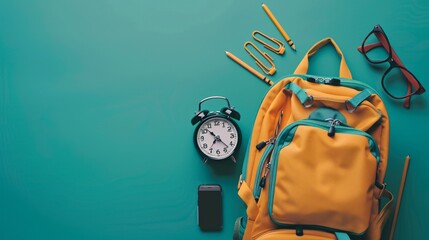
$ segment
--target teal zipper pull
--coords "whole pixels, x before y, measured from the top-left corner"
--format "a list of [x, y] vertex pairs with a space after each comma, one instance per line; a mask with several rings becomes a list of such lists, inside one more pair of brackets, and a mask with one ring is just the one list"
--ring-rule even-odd
[[256, 201], [258, 201], [261, 192], [264, 187], [265, 187], [268, 173], [267, 169], [271, 168], [271, 155], [274, 148], [274, 141], [267, 146], [267, 147], [264, 152], [258, 165], [258, 169], [257, 170], [255, 186], [254, 191], [253, 193]]
[[265, 146], [269, 144], [274, 143], [276, 138], [274, 137], [272, 138], [268, 139], [270, 140], [263, 141], [257, 144], [256, 147], [258, 151], [262, 150]]
[[267, 141], [263, 141], [257, 144], [256, 147], [258, 151], [262, 150], [269, 142], [271, 140], [265, 140]]
[[343, 122], [339, 121], [341, 120], [330, 118], [324, 120], [327, 121], [331, 123], [331, 124], [328, 130], [328, 135], [329, 137], [333, 137], [335, 134], [335, 130], [336, 132], [335, 127]]
[[262, 188], [264, 188], [266, 183], [266, 179], [271, 167], [271, 161], [266, 164], [266, 169], [263, 177], [262, 177], [260, 182], [259, 185]]
[[264, 175], [261, 179], [260, 183], [259, 184], [260, 187], [263, 188], [265, 187], [266, 182], [266, 178]]
[[296, 236], [303, 236], [304, 234], [303, 228], [301, 226], [297, 226], [296, 229]]

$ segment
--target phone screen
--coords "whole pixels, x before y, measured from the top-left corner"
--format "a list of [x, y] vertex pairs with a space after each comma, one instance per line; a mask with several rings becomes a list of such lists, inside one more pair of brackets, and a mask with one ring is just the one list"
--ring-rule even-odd
[[201, 229], [207, 231], [217, 231], [222, 229], [222, 191], [220, 185], [200, 185], [198, 191], [198, 222]]

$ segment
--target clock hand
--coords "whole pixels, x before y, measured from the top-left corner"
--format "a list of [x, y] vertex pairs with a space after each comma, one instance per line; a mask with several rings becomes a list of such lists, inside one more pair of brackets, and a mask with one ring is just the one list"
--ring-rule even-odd
[[216, 138], [216, 135], [212, 132], [209, 130], [207, 130], [210, 134]]
[[212, 148], [215, 143], [216, 143], [217, 140], [216, 137], [212, 144], [210, 148]]
[[220, 137], [217, 139], [222, 143], [228, 148], [229, 146], [224, 142], [220, 139]]
[[218, 140], [228, 148], [229, 147], [228, 144], [227, 144], [221, 140], [220, 136], [216, 136], [214, 133], [209, 130], [207, 130], [211, 135], [215, 137], [215, 140], [213, 142], [212, 147], [216, 142]]
[[213, 144], [218, 140], [228, 147], [228, 145], [223, 142], [220, 138], [220, 136], [218, 136], [209, 130], [207, 130], [211, 135], [215, 137], [215, 139], [213, 143]]

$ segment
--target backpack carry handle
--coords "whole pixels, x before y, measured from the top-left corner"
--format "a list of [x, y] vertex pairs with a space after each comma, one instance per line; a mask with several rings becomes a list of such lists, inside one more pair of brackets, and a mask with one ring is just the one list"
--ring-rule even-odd
[[299, 65], [298, 66], [295, 71], [294, 74], [306, 74], [308, 71], [309, 62], [309, 58], [313, 55], [320, 49], [329, 43], [330, 43], [334, 46], [336, 51], [341, 58], [339, 74], [339, 77], [343, 78], [347, 78], [351, 79], [352, 77], [351, 73], [346, 63], [344, 56], [335, 41], [331, 38], [325, 38], [313, 45], [303, 58]]

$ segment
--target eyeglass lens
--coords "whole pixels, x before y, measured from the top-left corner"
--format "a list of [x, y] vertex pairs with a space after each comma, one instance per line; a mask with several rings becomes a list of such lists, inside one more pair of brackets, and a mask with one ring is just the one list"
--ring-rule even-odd
[[363, 47], [364, 45], [364, 50], [363, 52], [367, 59], [374, 63], [379, 63], [387, 61], [390, 57], [390, 53], [382, 45], [374, 32], [373, 32], [364, 40]]
[[418, 90], [413, 87], [410, 93], [408, 91], [409, 84], [411, 88], [412, 87], [409, 83], [405, 74], [407, 74], [409, 78], [413, 78], [413, 80], [417, 81], [413, 75], [405, 68], [400, 66], [393, 66], [387, 70], [384, 75], [382, 80], [383, 88], [391, 97], [399, 99], [404, 98], [413, 94]]

